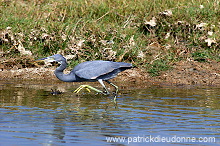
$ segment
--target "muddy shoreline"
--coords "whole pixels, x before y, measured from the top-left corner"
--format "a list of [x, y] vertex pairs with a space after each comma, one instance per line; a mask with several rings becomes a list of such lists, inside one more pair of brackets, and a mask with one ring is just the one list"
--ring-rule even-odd
[[[167, 71], [161, 72], [160, 76], [151, 77], [145, 70], [137, 67], [123, 72], [118, 75], [113, 81], [116, 80], [133, 82], [141, 84], [147, 83], [154, 84], [162, 85], [177, 86], [192, 85], [215, 86], [220, 86], [220, 71], [219, 67], [220, 63], [215, 61], [202, 62], [194, 61], [182, 61], [172, 64], [172, 69]], [[43, 79], [44, 80], [59, 80], [55, 76], [53, 72], [56, 67], [54, 66], [47, 67], [43, 66], [33, 67], [18, 68], [19, 64], [10, 69], [0, 69], [0, 79], [3, 80], [12, 79], [39, 80]], [[68, 73], [68, 71], [65, 72]]]

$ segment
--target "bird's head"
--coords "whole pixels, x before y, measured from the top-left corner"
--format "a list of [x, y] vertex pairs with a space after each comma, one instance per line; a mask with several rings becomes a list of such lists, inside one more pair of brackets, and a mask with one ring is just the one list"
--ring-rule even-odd
[[44, 60], [42, 61], [49, 62], [57, 62], [61, 64], [64, 62], [66, 63], [66, 59], [61, 55], [60, 54], [57, 54], [47, 57], [39, 59], [37, 59], [37, 61]]

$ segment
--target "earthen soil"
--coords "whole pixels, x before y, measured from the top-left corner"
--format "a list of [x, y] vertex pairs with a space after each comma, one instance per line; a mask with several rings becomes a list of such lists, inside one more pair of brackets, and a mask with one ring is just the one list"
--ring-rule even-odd
[[[135, 68], [127, 70], [121, 73], [114, 79], [112, 80], [128, 81], [138, 83], [148, 83], [162, 85], [170, 85], [174, 86], [191, 85], [220, 86], [220, 71], [219, 67], [220, 63], [215, 61], [202, 62], [192, 61], [188, 60], [190, 61], [181, 61], [176, 63], [172, 65], [172, 69], [171, 69], [167, 71], [161, 72], [160, 76], [153, 77], [148, 74], [144, 69], [139, 68]], [[18, 68], [19, 65], [15, 65], [14, 67], [10, 69], [6, 69], [2, 68], [0, 70], [0, 79], [4, 80], [7, 79], [29, 79], [33, 80], [37, 79], [52, 80], [58, 80], [55, 76], [53, 72], [54, 71], [56, 67], [55, 66], [49, 67], [46, 68], [45, 66]]]

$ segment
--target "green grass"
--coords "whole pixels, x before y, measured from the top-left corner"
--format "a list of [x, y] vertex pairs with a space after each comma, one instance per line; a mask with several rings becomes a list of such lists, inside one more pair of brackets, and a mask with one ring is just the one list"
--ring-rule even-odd
[[168, 64], [168, 62], [166, 60], [161, 59], [154, 61], [152, 64], [148, 65], [147, 65], [149, 69], [148, 70], [148, 74], [149, 72], [151, 76], [156, 76], [160, 75], [161, 70], [162, 71], [165, 71], [171, 68]]
[[[169, 64], [176, 61], [192, 58], [197, 61], [205, 61], [208, 59], [219, 61], [219, 48], [220, 28], [219, 24], [220, 16], [220, 5], [218, 1], [214, 0], [201, 0], [197, 1], [193, 0], [137, 0], [133, 1], [115, 0], [96, 0], [92, 1], [78, 0], [35, 0], [31, 1], [27, 0], [14, 0], [4, 1], [0, 2], [1, 9], [0, 10], [0, 31], [4, 34], [0, 36], [1, 42], [1, 47], [4, 52], [3, 56], [7, 57], [22, 56], [16, 49], [21, 42], [25, 49], [30, 50], [35, 58], [46, 56], [61, 52], [65, 55], [76, 55], [70, 66], [82, 61], [102, 59], [104, 60], [123, 61], [131, 62], [137, 66], [145, 67], [152, 76], [159, 75], [161, 71], [167, 70], [172, 68]], [[151, 26], [145, 23], [153, 18], [152, 17], [156, 18], [156, 26]], [[172, 10], [171, 17], [160, 13], [166, 10]], [[209, 46], [205, 41], [208, 37], [216, 41]], [[101, 42], [104, 40], [113, 41], [113, 44], [106, 44]], [[207, 23], [204, 27], [197, 28], [202, 23]], [[155, 48], [150, 45], [154, 43], [159, 45]], [[81, 46], [76, 45], [83, 40], [84, 40]], [[208, 32], [214, 32], [210, 36]], [[6, 28], [11, 26], [11, 30]]]

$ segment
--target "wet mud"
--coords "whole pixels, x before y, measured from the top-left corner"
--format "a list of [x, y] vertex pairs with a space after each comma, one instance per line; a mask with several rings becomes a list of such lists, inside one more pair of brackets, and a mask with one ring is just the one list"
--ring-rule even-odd
[[[220, 86], [220, 71], [219, 67], [220, 63], [215, 61], [202, 62], [194, 61], [181, 61], [171, 65], [172, 69], [163, 72], [158, 76], [153, 77], [145, 70], [138, 67], [131, 69], [125, 71], [119, 74], [113, 81], [116, 80], [133, 82], [142, 84], [151, 83], [149, 84], [168, 85], [176, 86], [189, 85], [199, 85], [216, 86]], [[57, 66], [48, 66], [36, 64], [25, 62], [20, 61], [21, 63], [14, 61], [12, 65], [12, 62], [0, 65], [0, 79], [4, 80], [11, 79], [25, 79], [35, 80], [39, 79], [50, 80], [58, 80], [53, 73], [56, 67]], [[66, 72], [68, 74], [68, 68]], [[9, 64], [11, 63], [11, 67]]]

